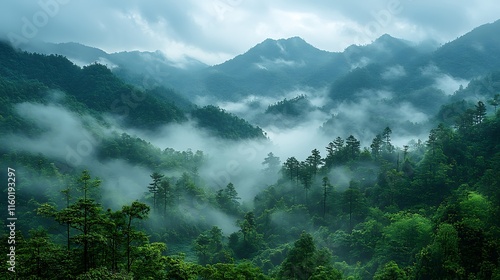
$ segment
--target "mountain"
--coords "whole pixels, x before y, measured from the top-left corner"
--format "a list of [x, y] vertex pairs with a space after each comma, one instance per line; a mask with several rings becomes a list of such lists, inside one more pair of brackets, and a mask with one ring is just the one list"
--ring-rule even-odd
[[347, 58], [350, 63], [352, 68], [362, 67], [372, 63], [382, 63], [391, 64], [395, 63], [402, 64], [406, 64], [413, 60], [418, 59], [425, 50], [416, 46], [412, 43], [401, 39], [395, 38], [387, 34], [385, 34], [380, 37], [370, 44], [362, 46], [352, 45], [345, 49], [343, 53]]
[[331, 53], [317, 49], [299, 37], [291, 37], [293, 38], [275, 40], [271, 39], [267, 39], [261, 43], [258, 44], [243, 54], [236, 57], [221, 64], [214, 66], [213, 69], [235, 75], [243, 69], [239, 68], [243, 65], [254, 66], [249, 69], [269, 70], [295, 66], [317, 65], [323, 63], [323, 61], [329, 58]]
[[76, 109], [95, 112], [96, 114], [109, 113], [122, 116], [127, 125], [152, 128], [172, 122], [178, 122], [186, 119], [184, 112], [172, 103], [160, 97], [146, 94], [135, 88], [125, 83], [104, 66], [99, 64], [92, 64], [81, 68], [75, 65], [63, 56], [33, 54], [15, 51], [8, 44], [0, 43], [1, 78], [7, 83], [12, 82], [23, 84], [41, 84], [43, 89], [25, 96], [19, 96], [18, 90], [10, 91], [3, 87], [2, 95], [10, 105], [19, 102], [39, 102], [46, 98], [50, 91], [57, 90], [71, 97], [71, 109]]
[[[126, 83], [105, 66], [100, 64], [92, 64], [82, 67], [77, 66], [61, 55], [46, 55], [16, 51], [9, 44], [0, 42], [0, 95], [2, 99], [2, 112], [0, 126], [4, 132], [22, 131], [25, 124], [28, 132], [37, 129], [17, 115], [13, 108], [22, 103], [39, 103], [44, 104], [57, 99], [58, 104], [73, 112], [91, 115], [103, 121], [110, 115], [116, 117], [126, 127], [131, 127], [141, 129], [156, 129], [170, 123], [182, 123], [188, 120], [188, 114], [199, 115], [211, 120], [210, 125], [204, 125], [202, 121], [198, 126], [212, 132], [215, 136], [234, 139], [263, 137], [263, 131], [259, 128], [252, 126], [245, 121], [222, 110], [204, 112], [172, 91], [161, 87], [146, 90], [138, 88]], [[217, 124], [227, 124], [231, 124], [231, 138], [226, 131], [220, 130]], [[52, 96], [65, 96], [56, 98]]]
[[384, 34], [369, 45], [361, 46], [350, 46], [342, 53], [351, 66], [351, 70], [338, 78], [331, 85], [329, 95], [333, 104], [338, 104], [347, 100], [353, 101], [366, 97], [364, 94], [372, 94], [372, 92], [363, 92], [369, 89], [376, 90], [395, 91], [399, 98], [415, 90], [421, 89], [433, 84], [433, 79], [422, 75], [422, 69], [429, 63], [432, 52], [426, 47], [419, 46], [407, 41]]
[[[237, 99], [247, 95], [268, 95], [273, 96], [301, 85], [309, 85], [320, 69], [334, 60], [336, 54], [320, 50], [312, 46], [299, 37], [276, 40], [268, 39], [255, 46], [243, 54], [221, 64], [211, 67], [204, 75], [204, 84], [208, 92], [213, 95], [226, 99]], [[346, 65], [339, 65], [338, 69], [346, 68]], [[316, 86], [322, 82], [316, 82]]]
[[499, 69], [500, 61], [500, 37], [497, 35], [500, 34], [500, 19], [495, 22], [483, 25], [476, 28], [462, 36], [444, 45], [435, 52], [432, 57], [433, 62], [441, 69], [456, 77], [469, 79], [486, 74], [491, 71]]
[[[315, 49], [300, 38], [265, 41], [241, 55], [220, 65], [185, 70], [172, 64], [159, 52], [127, 52], [109, 55], [78, 44], [61, 45], [62, 50], [83, 60], [98, 57], [101, 63], [77, 65], [63, 56], [21, 52], [0, 41], [0, 162], [7, 199], [0, 199], [0, 208], [9, 210], [8, 226], [0, 234], [1, 240], [12, 244], [0, 247], [0, 254], [11, 256], [7, 263], [14, 279], [360, 279], [500, 279], [500, 104], [500, 72], [496, 65], [478, 65], [484, 61], [454, 61], [455, 69], [434, 50], [385, 35], [367, 46], [352, 46], [342, 53], [330, 53]], [[268, 134], [228, 110], [212, 105], [199, 107], [165, 85], [175, 79], [188, 90], [221, 98], [218, 103], [237, 112], [245, 112], [269, 127]], [[472, 81], [456, 76], [470, 62]], [[487, 30], [474, 42], [488, 42], [483, 37], [492, 32]], [[305, 88], [277, 95], [296, 86]]]
[[97, 48], [86, 46], [82, 44], [70, 42], [68, 43], [47, 43], [40, 42], [32, 44], [21, 45], [21, 49], [30, 52], [44, 54], [48, 55], [52, 54], [56, 54], [64, 56], [70, 60], [74, 63], [81, 66], [87, 65], [93, 63], [97, 61], [102, 61], [103, 58], [107, 58], [108, 54], [105, 52]]
[[118, 76], [127, 82], [142, 88], [149, 88], [159, 86], [176, 89], [186, 99], [192, 99], [195, 95], [207, 96], [213, 99], [232, 100], [234, 101], [249, 95], [262, 96], [279, 96], [286, 92], [300, 87], [321, 88], [329, 87], [334, 81], [348, 73], [352, 69], [365, 66], [371, 63], [416, 60], [420, 52], [411, 43], [384, 34], [371, 44], [364, 46], [350, 46], [343, 52], [330, 52], [317, 49], [299, 37], [275, 40], [267, 39], [251, 48], [246, 52], [218, 65], [208, 66], [196, 60], [188, 58], [182, 63], [175, 63], [169, 60], [160, 52], [144, 52], [134, 51], [109, 54], [101, 50], [75, 43], [59, 44], [42, 43], [23, 47], [26, 51], [48, 54], [60, 54], [80, 65], [85, 65], [96, 62], [106, 65]]
[[[455, 40], [436, 49], [436, 43], [428, 41], [416, 44], [384, 34], [368, 45], [351, 45], [342, 52], [330, 52], [317, 49], [299, 37], [284, 39], [267, 39], [251, 48], [246, 52], [218, 65], [210, 66], [188, 57], [182, 63], [170, 61], [160, 52], [142, 52], [136, 51], [107, 54], [101, 50], [74, 43], [58, 44], [38, 44], [23, 47], [26, 51], [64, 55], [76, 63], [88, 64], [96, 61], [108, 66], [118, 76], [127, 82], [142, 88], [150, 89], [157, 86], [175, 89], [185, 99], [194, 100], [195, 96], [202, 96], [212, 100], [230, 100], [235, 101], [250, 95], [277, 97], [288, 91], [298, 88], [329, 88], [333, 100], [349, 98], [364, 88], [370, 87], [387, 88], [407, 93], [430, 86], [434, 83], [434, 79], [421, 73], [429, 65], [437, 66], [439, 72], [450, 76], [469, 80], [497, 69], [500, 62], [500, 39], [495, 35], [500, 33], [500, 21], [478, 27]], [[393, 69], [403, 69], [405, 76], [389, 81], [382, 79], [382, 74]]]
[[[160, 52], [140, 52], [136, 51], [108, 54], [100, 50], [72, 43], [66, 44], [48, 44], [37, 48], [42, 52], [66, 55], [74, 61], [98, 61], [108, 66], [115, 74], [126, 82], [159, 95], [166, 91], [153, 91], [157, 87], [174, 88], [166, 94], [162, 94], [164, 98], [188, 110], [198, 96], [210, 103], [225, 101], [237, 102], [250, 96], [264, 97], [281, 101], [287, 92], [299, 89], [315, 90], [327, 89], [329, 95], [324, 108], [331, 109], [345, 102], [370, 99], [377, 92], [388, 92], [390, 96], [385, 102], [402, 103], [410, 103], [426, 114], [435, 114], [450, 94], [457, 90], [460, 84], [466, 85], [470, 79], [497, 70], [500, 62], [500, 40], [495, 36], [500, 30], [500, 20], [477, 28], [459, 38], [436, 49], [435, 42], [427, 42], [416, 44], [384, 34], [371, 43], [363, 46], [351, 45], [342, 52], [330, 52], [317, 49], [299, 37], [284, 39], [267, 39], [251, 48], [246, 52], [218, 65], [208, 66], [191, 59], [186, 59], [183, 64], [175, 63], [169, 60]], [[431, 95], [433, 99], [421, 98], [422, 94]]]
[[358, 68], [362, 68], [370, 64], [380, 64], [387, 65], [400, 64], [409, 65], [411, 69], [419, 67], [423, 57], [425, 61], [431, 50], [427, 45], [419, 46], [407, 41], [395, 38], [385, 34], [370, 44], [363, 46], [352, 45], [341, 52], [329, 52], [320, 50], [312, 46], [299, 37], [275, 40], [267, 39], [244, 53], [219, 65], [207, 68], [204, 78], [204, 83], [206, 94], [220, 98], [234, 100], [250, 95], [276, 96], [293, 89], [302, 87], [317, 88], [329, 87], [352, 70]]
[[29, 52], [49, 55], [54, 54], [61, 55], [66, 57], [77, 65], [82, 66], [88, 65], [96, 62], [104, 65], [111, 69], [115, 74], [126, 82], [145, 89], [151, 89], [160, 86], [168, 88], [174, 88], [178, 91], [192, 93], [199, 88], [192, 87], [193, 83], [191, 73], [208, 67], [207, 65], [195, 59], [188, 57], [179, 62], [175, 62], [169, 59], [160, 51], [151, 52], [145, 51], [127, 51], [112, 53], [107, 53], [97, 48], [87, 46], [77, 43], [56, 43], [37, 42], [32, 44], [21, 45], [21, 49]]

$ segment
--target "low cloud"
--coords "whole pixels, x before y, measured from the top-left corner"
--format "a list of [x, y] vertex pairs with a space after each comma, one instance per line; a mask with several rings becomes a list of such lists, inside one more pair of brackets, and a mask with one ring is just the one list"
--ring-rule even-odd
[[443, 74], [435, 79], [435, 86], [439, 89], [441, 90], [448, 95], [453, 95], [460, 87], [461, 86], [466, 87], [469, 82], [469, 81], [462, 79], [457, 78], [453, 78], [452, 76], [445, 74]]
[[[20, 103], [15, 106], [15, 112], [27, 120], [37, 125], [43, 131], [35, 138], [18, 135], [8, 135], [2, 138], [2, 144], [14, 150], [20, 150], [27, 151], [31, 153], [41, 153], [51, 158], [55, 158], [62, 161], [78, 161], [79, 164], [86, 156], [93, 156], [98, 141], [88, 129], [88, 127], [99, 127], [96, 120], [88, 116], [80, 116], [67, 110], [60, 105], [54, 104], [50, 104]], [[99, 133], [106, 133], [106, 131], [100, 128]], [[76, 154], [78, 158], [72, 157]]]
[[406, 76], [407, 74], [403, 66], [399, 65], [395, 65], [395, 66], [388, 67], [381, 75], [382, 78], [386, 80], [395, 80]]
[[420, 70], [423, 76], [430, 77], [434, 79], [434, 86], [439, 89], [443, 91], [447, 96], [453, 95], [461, 86], [465, 87], [468, 85], [469, 81], [462, 79], [453, 77], [448, 74], [442, 72], [437, 66], [433, 65], [429, 65]]

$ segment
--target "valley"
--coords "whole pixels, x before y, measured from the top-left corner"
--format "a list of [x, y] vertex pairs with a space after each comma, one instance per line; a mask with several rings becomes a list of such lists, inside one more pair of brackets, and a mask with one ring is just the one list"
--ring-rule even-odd
[[[208, 65], [192, 57], [173, 62], [161, 52], [131, 51], [111, 53], [78, 43], [33, 43], [14, 48], [7, 40], [0, 43], [0, 144], [1, 181], [7, 182], [15, 169], [16, 185], [15, 273], [1, 279], [497, 279], [500, 275], [500, 141], [500, 39], [500, 20], [478, 27], [443, 45], [418, 44], [385, 34], [366, 45], [350, 45], [342, 53], [319, 50], [299, 37], [265, 40], [241, 54], [218, 65]], [[4, 226], [0, 236], [4, 256], [11, 252], [7, 219], [1, 219]], [[0, 200], [1, 209], [8, 209], [6, 198]]]

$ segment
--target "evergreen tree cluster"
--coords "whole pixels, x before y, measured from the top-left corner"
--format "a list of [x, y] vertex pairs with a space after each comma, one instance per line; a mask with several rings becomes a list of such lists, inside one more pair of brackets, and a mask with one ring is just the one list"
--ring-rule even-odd
[[[113, 208], [105, 203], [101, 186], [111, 178], [95, 178], [86, 170], [65, 170], [62, 164], [44, 155], [1, 149], [0, 161], [21, 167], [23, 174], [15, 193], [19, 224], [16, 234], [16, 274], [1, 274], [7, 279], [305, 279], [498, 279], [500, 275], [500, 117], [497, 94], [471, 105], [460, 100], [444, 107], [453, 111], [429, 132], [426, 140], [412, 141], [400, 148], [392, 142], [392, 135], [399, 133], [387, 127], [374, 134], [369, 147], [363, 147], [355, 134], [334, 138], [322, 148], [314, 148], [306, 158], [291, 156], [282, 161], [271, 152], [263, 160], [262, 175], [278, 179], [273, 183], [262, 187], [253, 199], [244, 198], [238, 192], [240, 186], [231, 182], [224, 186], [214, 186], [199, 173], [206, 159], [202, 151], [160, 149], [139, 138], [123, 133], [104, 138], [95, 151], [100, 161], [119, 159], [152, 171], [149, 177], [141, 183], [141, 193], [125, 204]], [[18, 52], [0, 43], [0, 130], [35, 137], [44, 131], [29, 120], [18, 117], [13, 104], [28, 102], [47, 104], [50, 100], [47, 90], [57, 89], [68, 93], [62, 104], [75, 112], [98, 116], [117, 100], [142, 96], [144, 101], [126, 115], [127, 125], [153, 127], [172, 122], [183, 122], [190, 116], [202, 126], [227, 139], [264, 138], [261, 130], [215, 106], [192, 109], [189, 113], [158, 96], [149, 95], [120, 81], [104, 66], [96, 64], [80, 68], [59, 56], [45, 56]], [[2, 255], [8, 254], [8, 234], [3, 231], [0, 237]], [[377, 79], [357, 70], [368, 85]], [[289, 102], [283, 102], [269, 108], [287, 107]], [[7, 181], [5, 174], [0, 174], [0, 180]], [[352, 80], [342, 81], [355, 87]]]
[[[20, 231], [18, 277], [37, 277], [41, 279], [84, 279], [89, 276], [104, 279], [207, 279], [224, 279], [246, 275], [244, 279], [343, 279], [349, 276], [361, 279], [492, 279], [499, 276], [500, 239], [498, 234], [500, 159], [498, 141], [500, 134], [500, 114], [475, 119], [467, 130], [458, 122], [454, 128], [440, 125], [430, 131], [427, 141], [398, 148], [391, 143], [391, 129], [387, 128], [374, 138], [370, 148], [361, 148], [355, 137], [337, 138], [326, 146], [326, 154], [323, 158], [316, 148], [301, 162], [294, 157], [286, 159], [280, 170], [266, 168], [264, 172], [279, 172], [281, 178], [256, 196], [252, 207], [242, 204], [235, 186], [231, 183], [220, 189], [207, 188], [202, 179], [186, 173], [178, 177], [169, 177], [157, 172], [151, 173], [151, 181], [145, 184], [143, 197], [116, 210], [105, 210], [99, 200], [99, 181], [85, 171], [58, 195], [53, 193], [35, 199], [41, 202], [26, 202], [38, 216], [32, 223], [32, 230]], [[204, 211], [214, 208], [235, 218], [238, 231], [228, 234], [209, 223], [194, 225], [186, 222], [187, 214], [178, 208], [187, 206]], [[188, 256], [167, 251], [167, 244], [190, 241], [192, 245]], [[45, 167], [41, 156], [32, 167], [46, 174], [57, 174], [57, 166], [50, 170]], [[263, 166], [275, 166], [280, 160], [270, 153], [264, 162]], [[339, 179], [341, 175], [351, 178], [347, 183]], [[481, 114], [480, 102], [475, 114]], [[176, 223], [184, 225], [166, 229]], [[152, 218], [156, 227], [147, 222]], [[41, 269], [51, 265], [51, 270]]]

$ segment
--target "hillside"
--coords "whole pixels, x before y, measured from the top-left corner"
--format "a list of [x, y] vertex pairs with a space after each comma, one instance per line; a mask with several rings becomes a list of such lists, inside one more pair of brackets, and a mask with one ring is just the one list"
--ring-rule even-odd
[[[79, 103], [91, 110], [101, 113], [110, 113], [122, 117], [127, 125], [139, 127], [154, 128], [172, 122], [178, 122], [186, 120], [184, 113], [176, 106], [157, 96], [147, 95], [119, 79], [108, 69], [104, 65], [94, 64], [80, 68], [61, 56], [52, 55], [48, 56], [15, 51], [5, 43], [0, 43], [0, 52], [2, 75], [5, 79], [16, 79], [34, 81], [42, 84], [48, 89], [61, 91], [67, 93]], [[22, 101], [40, 101], [47, 93], [41, 92], [31, 100], [27, 95]], [[2, 95], [7, 97], [11, 106], [10, 97], [18, 94], [14, 91], [5, 90]]]
[[492, 34], [500, 33], [500, 19], [498, 21], [480, 26], [458, 38], [444, 45], [435, 52], [432, 58], [438, 67], [454, 76], [464, 78], [474, 78], [481, 75], [484, 75], [493, 70], [497, 70], [500, 62], [500, 55], [498, 51], [500, 44], [500, 39]]
[[[500, 80], [498, 22], [482, 26], [438, 48], [426, 43], [416, 44], [385, 34], [365, 46], [353, 45], [338, 53], [319, 50], [299, 37], [266, 40], [220, 65], [208, 66], [187, 57], [174, 63], [161, 52], [130, 51], [110, 54], [78, 43], [40, 45], [31, 52], [13, 49], [8, 43], [0, 43], [0, 178], [5, 186], [0, 206], [9, 215], [2, 223], [0, 253], [5, 257], [1, 279], [111, 279], [132, 280], [171, 279], [204, 280], [252, 279], [267, 280], [500, 279]], [[226, 19], [241, 15], [237, 5]]]
[[[99, 118], [103, 118], [103, 114], [110, 114], [121, 121], [127, 126], [143, 129], [155, 129], [171, 123], [181, 123], [187, 121], [187, 114], [194, 110], [194, 106], [188, 101], [173, 91], [158, 87], [148, 90], [142, 90], [127, 84], [120, 79], [109, 69], [103, 65], [95, 63], [81, 68], [75, 65], [63, 56], [57, 55], [43, 55], [24, 52], [17, 52], [5, 43], [0, 43], [0, 72], [3, 83], [2, 93], [4, 112], [8, 112], [4, 117], [17, 119], [9, 125], [23, 122], [19, 117], [12, 113], [12, 105], [21, 102], [40, 102], [45, 103], [50, 101], [50, 92], [55, 90], [59, 91], [68, 98], [63, 98], [63, 104], [73, 111], [77, 111], [82, 114], [88, 112]], [[242, 129], [244, 135], [237, 138], [254, 137], [262, 137], [262, 131], [242, 122]], [[228, 120], [232, 120], [232, 115], [222, 112], [213, 116], [215, 123], [224, 123]], [[214, 129], [216, 135], [224, 137], [223, 133], [219, 135], [217, 125], [203, 126], [209, 130]], [[232, 128], [238, 130], [240, 123], [236, 123]], [[37, 87], [37, 92], [22, 88], [32, 88]], [[22, 86], [20, 91], [14, 88]], [[4, 121], [5, 126], [10, 121]]]

